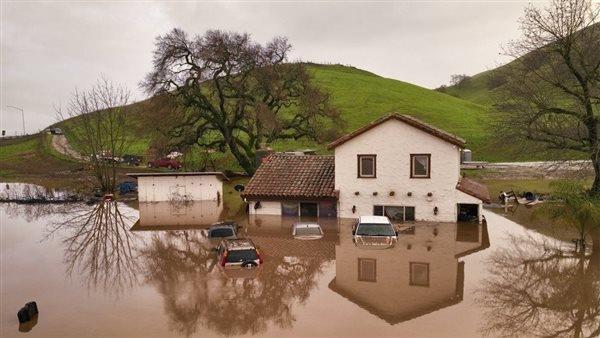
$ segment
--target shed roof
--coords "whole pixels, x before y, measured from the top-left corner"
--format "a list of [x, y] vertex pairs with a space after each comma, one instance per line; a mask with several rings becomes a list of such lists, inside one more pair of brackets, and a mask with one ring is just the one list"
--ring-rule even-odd
[[272, 154], [265, 159], [247, 185], [242, 197], [252, 200], [336, 200], [337, 196], [334, 190], [335, 171], [334, 166], [335, 162], [333, 156], [317, 155], [302, 155]]
[[456, 189], [481, 200], [486, 203], [491, 203], [490, 194], [488, 188], [484, 185], [468, 178], [463, 177], [458, 183]]
[[328, 149], [332, 149], [352, 139], [373, 128], [390, 120], [397, 120], [405, 123], [420, 130], [430, 134], [445, 141], [463, 148], [467, 142], [462, 138], [426, 123], [412, 116], [395, 113], [391, 113], [376, 120], [354, 131], [339, 138], [328, 145]]
[[181, 172], [173, 171], [171, 172], [155, 172], [133, 173], [127, 173], [126, 175], [130, 177], [136, 178], [141, 177], [146, 177], [169, 176], [216, 176], [223, 180], [229, 180], [223, 172]]

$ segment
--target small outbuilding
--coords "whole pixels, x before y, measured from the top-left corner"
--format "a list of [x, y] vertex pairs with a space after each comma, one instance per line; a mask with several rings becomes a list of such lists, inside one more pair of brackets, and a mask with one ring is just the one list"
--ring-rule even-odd
[[337, 194], [334, 190], [335, 168], [334, 156], [318, 155], [300, 155], [277, 153], [264, 158], [260, 166], [246, 187], [242, 196], [248, 201], [250, 214], [263, 215], [273, 215], [311, 217], [337, 217]]
[[138, 183], [138, 201], [143, 202], [180, 201], [221, 201], [223, 194], [223, 182], [229, 179], [221, 172], [158, 172], [154, 173], [130, 173], [126, 175], [137, 179]]

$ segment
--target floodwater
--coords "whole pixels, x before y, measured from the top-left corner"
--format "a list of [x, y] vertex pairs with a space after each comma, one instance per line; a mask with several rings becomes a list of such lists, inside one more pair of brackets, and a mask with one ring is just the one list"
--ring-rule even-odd
[[[220, 219], [224, 207], [217, 203], [172, 204], [168, 203], [141, 204], [137, 210], [115, 202], [105, 202], [92, 206], [76, 204], [58, 205], [31, 205], [1, 204], [1, 337], [18, 337], [25, 333], [32, 337], [170, 337], [266, 336], [271, 337], [452, 337], [560, 335], [565, 336], [598, 334], [600, 323], [600, 262], [594, 254], [575, 254], [571, 243], [562, 242], [527, 229], [497, 214], [486, 211], [487, 225], [443, 223], [416, 223], [403, 226], [398, 244], [386, 249], [376, 243], [353, 243], [349, 221], [320, 220], [326, 236], [316, 241], [300, 241], [290, 238], [292, 220], [278, 217], [240, 218], [243, 236], [250, 237], [259, 246], [265, 262], [260, 268], [251, 270], [225, 270], [218, 265], [211, 242], [202, 236], [202, 229]], [[40, 313], [35, 323], [19, 326], [16, 313], [30, 299], [37, 302]]]

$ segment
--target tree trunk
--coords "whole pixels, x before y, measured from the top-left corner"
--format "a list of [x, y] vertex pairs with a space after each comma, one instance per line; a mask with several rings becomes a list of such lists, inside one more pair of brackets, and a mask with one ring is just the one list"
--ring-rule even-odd
[[592, 187], [590, 193], [591, 195], [596, 197], [600, 197], [600, 156], [596, 153], [594, 153], [591, 158], [592, 162], [594, 168], [595, 176]]
[[591, 234], [592, 240], [592, 255], [590, 261], [590, 265], [594, 271], [599, 272], [600, 270], [600, 228], [596, 227], [598, 228], [592, 230]]
[[254, 159], [247, 156], [240, 150], [238, 146], [235, 142], [235, 140], [231, 139], [227, 143], [230, 150], [240, 165], [246, 172], [248, 175], [252, 176], [255, 172], [256, 168], [255, 167]]

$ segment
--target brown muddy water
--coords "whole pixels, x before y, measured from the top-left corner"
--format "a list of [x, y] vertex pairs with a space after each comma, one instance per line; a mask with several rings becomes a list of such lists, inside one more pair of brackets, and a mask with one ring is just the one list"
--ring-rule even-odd
[[[589, 256], [573, 254], [573, 245], [537, 233], [494, 213], [485, 212], [488, 225], [415, 223], [403, 226], [398, 243], [393, 248], [376, 250], [379, 246], [352, 242], [350, 221], [320, 220], [326, 236], [316, 241], [297, 241], [290, 237], [292, 220], [275, 217], [240, 219], [243, 236], [252, 238], [264, 255], [265, 264], [254, 270], [225, 270], [218, 265], [211, 242], [202, 236], [202, 229], [220, 218], [224, 206], [211, 203], [195, 203], [190, 205], [144, 204], [136, 210], [114, 201], [96, 205], [1, 205], [1, 337], [64, 337], [179, 337], [256, 336], [265, 337], [453, 337], [558, 335], [563, 336], [592, 336], [600, 330], [600, 282], [598, 265]], [[16, 312], [29, 300], [36, 300], [40, 311], [37, 323], [19, 327]]]

